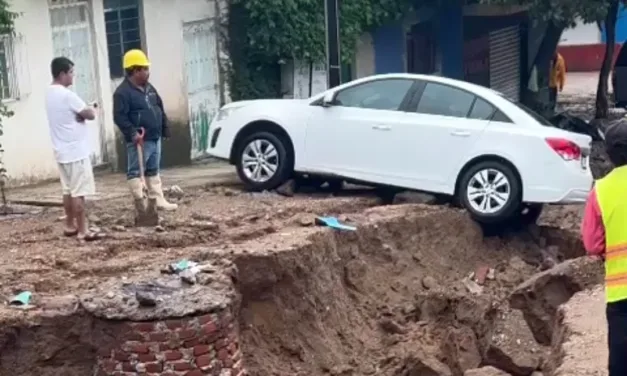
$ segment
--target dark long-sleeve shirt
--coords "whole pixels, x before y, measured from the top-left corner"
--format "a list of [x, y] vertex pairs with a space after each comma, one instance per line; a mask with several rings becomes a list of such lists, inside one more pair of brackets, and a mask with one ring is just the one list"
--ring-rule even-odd
[[161, 138], [170, 136], [168, 125], [168, 120], [165, 113], [162, 100], [156, 90], [152, 85], [148, 84], [142, 89], [134, 85], [126, 78], [118, 87], [115, 91], [113, 97], [113, 117], [115, 123], [123, 134], [127, 143], [132, 141], [139, 128], [144, 128], [145, 132], [144, 140], [157, 140]]

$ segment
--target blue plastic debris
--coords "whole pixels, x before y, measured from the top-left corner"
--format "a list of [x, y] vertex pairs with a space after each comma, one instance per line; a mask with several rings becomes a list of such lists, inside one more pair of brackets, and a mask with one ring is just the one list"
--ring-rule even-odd
[[320, 226], [324, 226], [339, 230], [353, 231], [357, 230], [355, 226], [346, 225], [339, 222], [339, 220], [335, 217], [317, 217], [316, 220], [316, 224]]

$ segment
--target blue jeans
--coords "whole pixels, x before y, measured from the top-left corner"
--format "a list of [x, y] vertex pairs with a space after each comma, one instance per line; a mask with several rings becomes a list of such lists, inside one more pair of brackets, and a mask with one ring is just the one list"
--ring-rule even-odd
[[[144, 141], [143, 146], [143, 158], [144, 162], [145, 176], [150, 177], [159, 175], [159, 171], [161, 155], [161, 140], [148, 141]], [[131, 142], [132, 143], [127, 143], [127, 179], [140, 178], [139, 159], [137, 149], [137, 145]]]

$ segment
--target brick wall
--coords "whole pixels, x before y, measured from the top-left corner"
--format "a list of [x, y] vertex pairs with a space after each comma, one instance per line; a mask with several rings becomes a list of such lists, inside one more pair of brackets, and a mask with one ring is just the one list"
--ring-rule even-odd
[[109, 348], [101, 349], [94, 376], [201, 376], [205, 375], [218, 376], [246, 376], [242, 364], [237, 327], [230, 312], [224, 312], [217, 314], [207, 314], [201, 316], [150, 322], [130, 322], [125, 324], [124, 333], [117, 344]]

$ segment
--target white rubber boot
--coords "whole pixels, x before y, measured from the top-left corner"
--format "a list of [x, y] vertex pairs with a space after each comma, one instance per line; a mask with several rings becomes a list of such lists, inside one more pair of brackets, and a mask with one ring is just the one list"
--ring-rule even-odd
[[162, 188], [162, 184], [160, 176], [155, 176], [151, 177], [147, 177], [146, 181], [148, 188], [148, 194], [149, 198], [153, 198], [156, 200], [157, 208], [161, 210], [169, 211], [173, 211], [177, 209], [179, 205], [172, 203], [170, 203], [165, 199]]
[[146, 208], [144, 197], [143, 186], [142, 182], [140, 178], [136, 178], [127, 180], [129, 189], [133, 197], [135, 206], [137, 211], [141, 213], [145, 212]]

